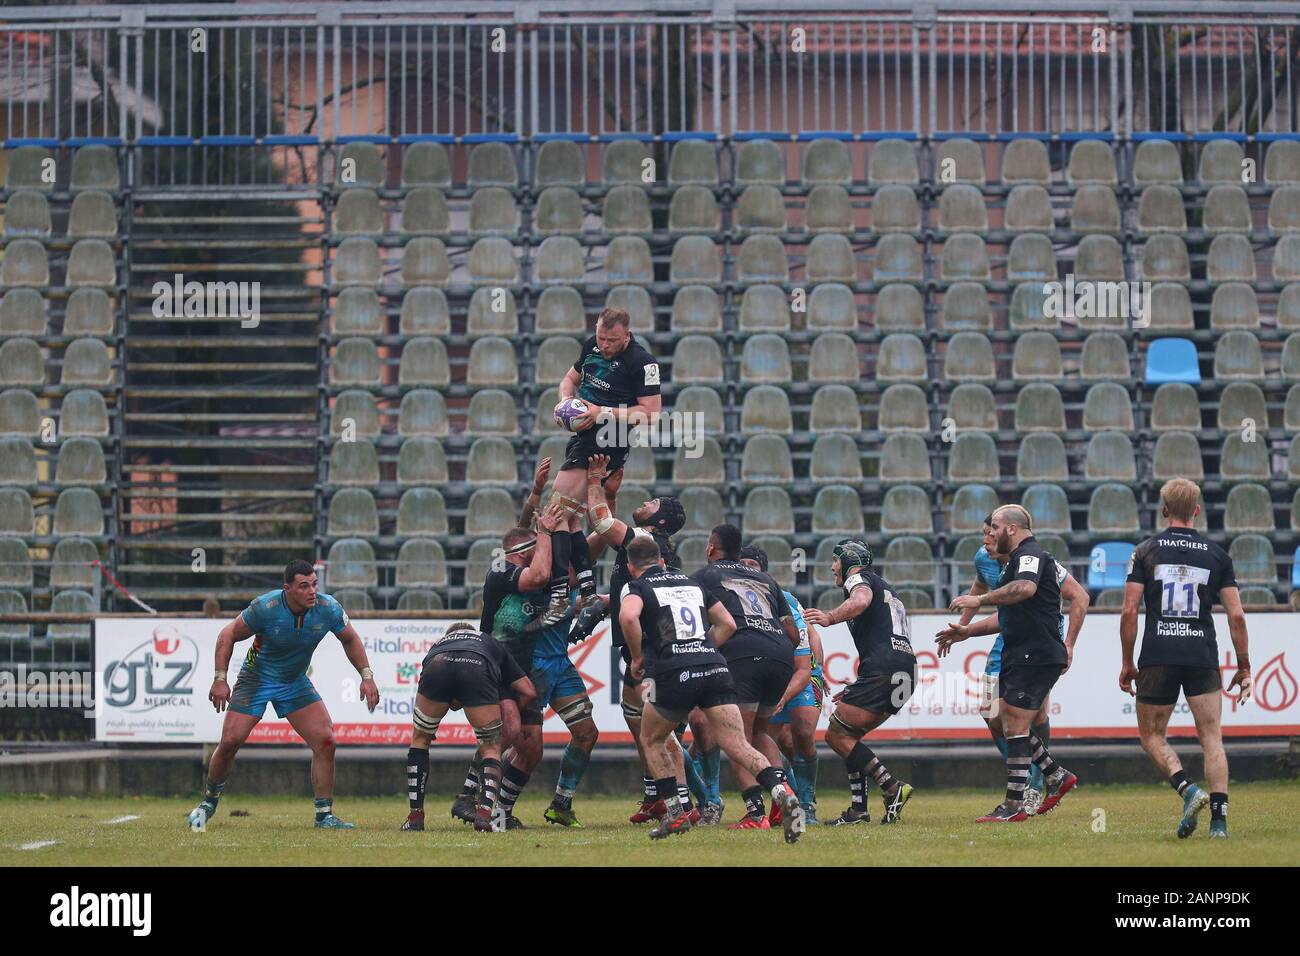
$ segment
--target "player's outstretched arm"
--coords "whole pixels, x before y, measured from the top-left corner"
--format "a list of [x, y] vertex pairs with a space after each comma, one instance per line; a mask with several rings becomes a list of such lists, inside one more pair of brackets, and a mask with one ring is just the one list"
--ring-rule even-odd
[[548, 477], [552, 461], [550, 457], [545, 457], [539, 463], [535, 471], [533, 486], [522, 508], [519, 521], [519, 527], [530, 528], [540, 505], [540, 498]]
[[1244, 703], [1249, 699], [1252, 685], [1251, 668], [1249, 657], [1247, 625], [1244, 611], [1241, 604], [1239, 590], [1236, 586], [1221, 588], [1219, 598], [1228, 618], [1230, 633], [1238, 665], [1237, 670], [1228, 687], [1229, 692], [1235, 687], [1239, 688], [1240, 702]]
[[1125, 586], [1124, 602], [1120, 617], [1120, 639], [1122, 654], [1122, 661], [1119, 682], [1120, 688], [1132, 696], [1136, 694], [1133, 684], [1137, 676], [1137, 669], [1134, 660], [1134, 649], [1136, 644], [1138, 621], [1138, 608], [1144, 594], [1144, 584], [1128, 580]]
[[218, 635], [215, 653], [215, 674], [208, 698], [219, 714], [228, 707], [231, 691], [227, 674], [235, 643], [253, 637], [255, 632], [250, 628], [242, 613], [225, 626]]
[[869, 607], [874, 597], [874, 593], [871, 587], [864, 583], [854, 588], [844, 602], [830, 612], [815, 608], [804, 610], [805, 622], [824, 627], [854, 619]]
[[379, 693], [363, 642], [353, 625], [349, 623], [336, 633], [349, 661], [358, 672], [362, 679], [359, 689], [361, 699], [365, 701], [370, 712], [374, 711], [380, 699]]
[[[988, 592], [988, 586], [983, 580], [977, 577], [970, 589], [969, 594], [977, 598]], [[977, 611], [977, 607], [963, 608], [959, 623], [963, 625], [969, 624], [973, 619]]]
[[1068, 571], [1061, 585], [1062, 598], [1070, 602], [1065, 643], [1067, 651], [1067, 670], [1072, 663], [1075, 646], [1090, 605], [1090, 598], [1088, 593]]
[[960, 596], [953, 601], [950, 610], [955, 611], [986, 606], [1005, 606], [1021, 603], [1030, 599], [1037, 593], [1037, 582], [1026, 578], [1019, 578], [1002, 587], [978, 596], [968, 595]]
[[559, 526], [561, 515], [558, 505], [551, 505], [542, 515], [538, 522], [538, 529], [531, 562], [521, 573], [518, 580], [518, 588], [520, 592], [537, 590], [549, 584], [552, 572], [552, 563], [551, 556], [552, 548], [551, 535]]
[[936, 643], [938, 647], [938, 657], [946, 657], [953, 645], [973, 637], [990, 636], [998, 633], [1000, 629], [999, 615], [995, 613], [986, 616], [978, 621], [969, 624], [957, 623], [949, 624], [936, 633]]
[[607, 544], [614, 547], [620, 547], [627, 537], [628, 526], [618, 518], [614, 517], [602, 486], [602, 480], [606, 475], [609, 459], [606, 455], [593, 455], [588, 458], [587, 473], [587, 497], [588, 517], [595, 532]]

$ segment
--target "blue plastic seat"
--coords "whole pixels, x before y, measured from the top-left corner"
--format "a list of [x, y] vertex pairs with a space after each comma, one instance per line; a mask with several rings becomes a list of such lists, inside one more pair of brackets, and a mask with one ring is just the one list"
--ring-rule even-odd
[[1191, 340], [1183, 338], [1161, 338], [1151, 342], [1146, 359], [1145, 382], [1149, 385], [1157, 385], [1169, 382], [1187, 383], [1195, 385], [1201, 382], [1198, 359], [1195, 345]]
[[1092, 590], [1100, 590], [1110, 588], [1123, 588], [1126, 582], [1128, 563], [1135, 549], [1134, 545], [1128, 542], [1100, 542], [1092, 548], [1089, 561], [1088, 578], [1088, 587]]
[[1293, 557], [1292, 576], [1292, 589], [1300, 589], [1300, 547], [1297, 547]]

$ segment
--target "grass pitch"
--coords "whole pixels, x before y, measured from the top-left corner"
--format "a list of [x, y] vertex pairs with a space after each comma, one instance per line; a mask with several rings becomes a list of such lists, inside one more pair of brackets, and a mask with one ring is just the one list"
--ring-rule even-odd
[[[516, 812], [531, 829], [501, 834], [478, 834], [448, 815], [450, 796], [430, 796], [425, 833], [397, 832], [407, 810], [403, 798], [339, 798], [334, 809], [358, 828], [347, 832], [314, 830], [308, 797], [243, 797], [232, 787], [206, 833], [190, 833], [185, 818], [197, 799], [0, 797], [0, 866], [167, 865], [171, 866], [584, 865], [651, 866], [856, 865], [887, 860], [892, 864], [1009, 866], [1014, 865], [1297, 865], [1300, 861], [1300, 788], [1292, 781], [1239, 784], [1231, 788], [1230, 840], [1223, 842], [1208, 839], [1208, 807], [1193, 838], [1181, 842], [1174, 835], [1181, 804], [1168, 786], [1081, 786], [1054, 812], [1019, 825], [977, 825], [972, 821], [1001, 798], [997, 790], [916, 791], [899, 825], [879, 826], [880, 796], [873, 790], [872, 823], [845, 828], [811, 827], [796, 846], [785, 845], [779, 832], [728, 831], [723, 827], [700, 829], [662, 841], [650, 841], [647, 827], [632, 827], [625, 820], [636, 804], [632, 798], [578, 797], [576, 808], [585, 829], [568, 831], [545, 823], [541, 817], [550, 795], [525, 796]], [[822, 817], [833, 817], [847, 802], [847, 795], [830, 790], [819, 795]], [[739, 817], [739, 795], [726, 794], [728, 824]]]

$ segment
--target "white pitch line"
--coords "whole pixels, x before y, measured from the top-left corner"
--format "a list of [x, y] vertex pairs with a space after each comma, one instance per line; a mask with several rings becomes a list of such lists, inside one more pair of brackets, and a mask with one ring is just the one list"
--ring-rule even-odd
[[19, 850], [35, 850], [58, 844], [61, 841], [55, 840], [44, 840], [42, 841], [36, 841], [23, 844], [18, 847]]
[[140, 819], [139, 815], [128, 814], [101, 822], [106, 825], [115, 825]]

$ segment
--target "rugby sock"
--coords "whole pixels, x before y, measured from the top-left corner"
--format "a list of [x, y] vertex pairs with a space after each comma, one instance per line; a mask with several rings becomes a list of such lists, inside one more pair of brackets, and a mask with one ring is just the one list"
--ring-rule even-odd
[[585, 598], [596, 594], [596, 587], [590, 551], [585, 534], [581, 531], [574, 531], [569, 534], [570, 541], [569, 552], [571, 562], [575, 572], [581, 595]]
[[788, 758], [782, 755], [782, 766], [785, 777], [792, 787], [797, 790], [799, 783], [797, 775], [793, 766]]
[[1184, 796], [1187, 790], [1191, 788], [1194, 784], [1187, 777], [1184, 771], [1181, 769], [1170, 776], [1169, 781], [1180, 797]]
[[676, 816], [681, 810], [678, 804], [680, 791], [676, 780], [673, 776], [652, 781], [655, 789], [655, 799], [665, 802], [669, 815]]
[[1210, 797], [1211, 819], [1226, 821], [1226, 817], [1228, 812], [1228, 794], [1221, 792], [1212, 792]]
[[644, 803], [653, 803], [657, 798], [657, 794], [655, 780], [648, 776], [643, 776]]
[[572, 799], [590, 761], [590, 754], [570, 741], [563, 751], [559, 776], [556, 788], [555, 804], [564, 809], [569, 809], [572, 803]]
[[1053, 759], [1041, 739], [1031, 733], [1028, 737], [1030, 745], [1030, 753], [1032, 762], [1049, 782], [1057, 782], [1064, 771]]
[[500, 789], [499, 805], [507, 816], [512, 814], [514, 806], [530, 778], [530, 774], [518, 769], [512, 765], [507, 765], [503, 770]]
[[777, 798], [777, 787], [787, 786], [784, 772], [772, 766], [769, 766], [759, 771], [757, 775], [758, 782], [761, 787], [771, 794], [774, 802]]
[[685, 783], [675, 783], [676, 796], [684, 812], [689, 812], [693, 808], [690, 789]]
[[1028, 770], [1031, 759], [1031, 739], [1029, 735], [1007, 738], [1008, 751], [1007, 766], [1007, 781], [1006, 804], [1018, 806], [1023, 802], [1024, 792], [1028, 777]]
[[568, 533], [558, 532], [551, 536], [552, 560], [550, 586], [550, 599], [552, 603], [562, 602], [567, 604], [571, 542], [571, 537]]
[[332, 797], [319, 797], [314, 799], [315, 819], [318, 823], [332, 814]]
[[[1041, 724], [1031, 726], [1031, 737], [1039, 739], [1045, 751], [1050, 745], [1050, 724], [1047, 720]], [[1028, 787], [1042, 791], [1045, 785], [1045, 776], [1036, 763], [1031, 766]]]
[[486, 809], [491, 813], [497, 801], [499, 789], [502, 777], [502, 765], [500, 760], [493, 758], [484, 758], [481, 763], [480, 779], [481, 783], [478, 800], [478, 806]]
[[867, 808], [867, 796], [865, 778], [862, 772], [850, 771], [848, 775], [851, 794], [851, 802], [854, 810], [865, 812]]
[[794, 780], [801, 804], [808, 808], [816, 803], [816, 784], [818, 769], [818, 758], [815, 752], [809, 756], [795, 756], [793, 763], [796, 772]]
[[863, 775], [864, 784], [868, 774], [873, 779], [884, 794], [890, 793], [897, 788], [897, 782], [884, 764], [879, 760], [871, 749], [859, 741], [845, 760], [846, 766], [851, 773], [855, 772]]
[[762, 786], [753, 786], [742, 791], [742, 798], [746, 805], [747, 815], [754, 816], [764, 816], [766, 813]]
[[684, 770], [689, 792], [701, 806], [707, 803], [708, 794], [706, 785], [694, 761], [688, 754], [684, 753], [683, 758]]
[[429, 769], [429, 754], [427, 749], [411, 747], [408, 752], [407, 759], [407, 774], [409, 806], [412, 811], [423, 810], [427, 780]]
[[214, 812], [225, 787], [227, 781], [213, 781], [209, 778], [206, 784], [204, 798], [202, 803], [208, 805]]
[[1007, 749], [1006, 738], [998, 733], [997, 735], [993, 735], [993, 740], [1001, 756], [1005, 760], [1007, 756]]
[[722, 801], [720, 790], [720, 749], [716, 747], [709, 750], [702, 750], [699, 757], [702, 778], [705, 785], [707, 803], [713, 805], [721, 805]]
[[480, 778], [482, 762], [482, 756], [476, 753], [467, 772], [467, 773], [460, 796], [469, 797], [474, 795], [479, 791], [480, 785]]

